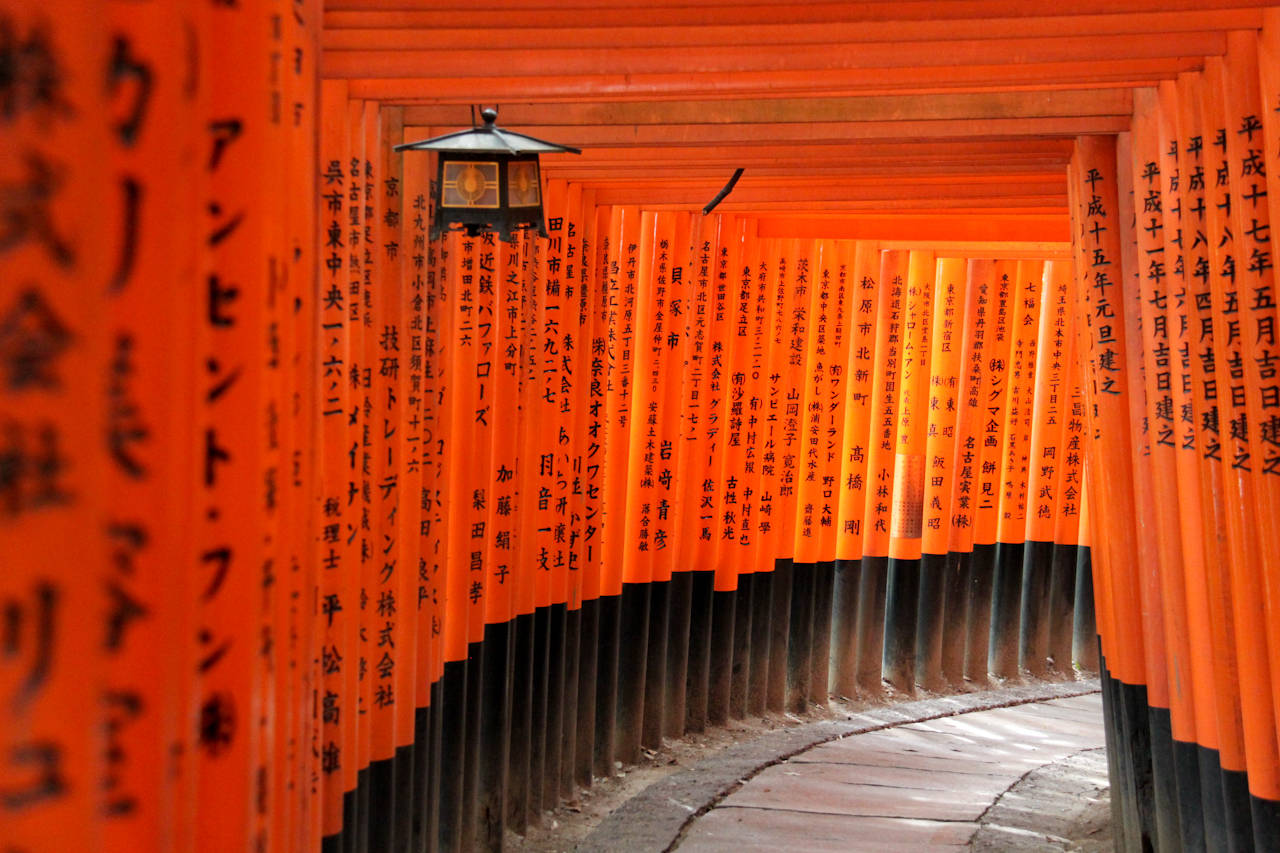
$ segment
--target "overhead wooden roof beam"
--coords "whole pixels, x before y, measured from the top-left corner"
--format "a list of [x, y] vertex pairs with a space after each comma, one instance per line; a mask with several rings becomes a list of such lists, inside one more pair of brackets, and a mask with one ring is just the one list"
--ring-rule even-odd
[[[1128, 89], [1089, 89], [1064, 91], [959, 93], [944, 95], [907, 95], [831, 98], [786, 98], [731, 100], [587, 103], [555, 105], [522, 103], [502, 104], [499, 118], [502, 126], [643, 125], [748, 124], [829, 122], [1101, 116], [1129, 116], [1132, 112], [1132, 96]], [[463, 105], [408, 106], [404, 113], [406, 123], [439, 127], [465, 120], [467, 113]]]
[[636, 47], [624, 44], [609, 48], [508, 49], [456, 48], [433, 50], [327, 50], [321, 55], [323, 76], [347, 79], [426, 76], [455, 77], [484, 76], [492, 72], [523, 78], [569, 74], [661, 74], [679, 67], [684, 73], [818, 71], [857, 69], [939, 68], [999, 64], [1031, 65], [1040, 63], [1087, 62], [1140, 58], [1169, 58], [1223, 54], [1227, 42], [1221, 31], [1198, 31], [1182, 33], [1015, 38], [995, 42], [973, 39], [922, 43], [814, 44], [799, 50], [792, 46], [766, 45], [708, 46], [685, 52], [666, 47]]
[[1195, 54], [1172, 57], [1076, 61], [1058, 63], [955, 65], [920, 67], [829, 69], [822, 71], [683, 72], [667, 71], [650, 74], [618, 74], [610, 70], [595, 74], [550, 74], [536, 77], [488, 76], [472, 68], [468, 75], [435, 75], [382, 76], [364, 72], [358, 63], [348, 62], [344, 74], [350, 81], [351, 97], [396, 102], [470, 103], [474, 101], [501, 102], [539, 100], [573, 101], [783, 96], [801, 94], [827, 95], [935, 93], [959, 89], [969, 90], [1053, 87], [1074, 89], [1084, 85], [1151, 85], [1187, 71], [1202, 70], [1204, 58]]
[[[784, 123], [765, 125], [680, 125], [552, 126], [522, 125], [519, 131], [541, 138], [553, 138], [559, 143], [580, 148], [635, 145], [676, 147], [688, 144], [708, 144], [767, 145], [782, 141], [835, 142], [852, 139], [890, 139], [913, 140], [931, 138], [990, 139], [1013, 135], [1035, 135], [1067, 136], [1120, 132], [1127, 128], [1128, 120], [1119, 116], [1085, 117], [1075, 118], [1007, 118], [919, 121]], [[458, 129], [454, 127], [428, 128], [430, 136]]]
[[[603, 12], [586, 10], [556, 25], [542, 13], [515, 18], [503, 13], [485, 21], [483, 44], [487, 50], [512, 50], [650, 47], [691, 49], [722, 45], [786, 46], [926, 42], [949, 42], [959, 40], [1000, 41], [1015, 39], [1167, 34], [1261, 28], [1261, 9], [1242, 8], [1218, 10], [1203, 9], [1154, 13], [1086, 15], [1057, 14], [1040, 17], [866, 21], [849, 19], [809, 23], [782, 22], [676, 25], [649, 9]], [[463, 26], [382, 22], [377, 19], [330, 25], [322, 35], [325, 50], [454, 50], [471, 42], [476, 33], [474, 16]]]
[[855, 20], [870, 26], [883, 22], [912, 22], [1019, 19], [1108, 15], [1157, 14], [1204, 11], [1217, 12], [1263, 8], [1271, 4], [1271, 0], [1077, 0], [1054, 8], [1050, 16], [1043, 5], [1017, 0], [882, 0], [878, 2], [783, 2], [722, 0], [694, 3], [683, 0], [656, 0], [652, 2], [597, 2], [593, 0], [564, 0], [553, 6], [542, 0], [481, 0], [477, 2], [434, 2], [425, 10], [419, 0], [326, 0], [325, 28], [362, 27], [472, 28], [478, 19], [510, 27], [580, 27], [596, 20], [604, 24], [727, 25], [825, 23]]

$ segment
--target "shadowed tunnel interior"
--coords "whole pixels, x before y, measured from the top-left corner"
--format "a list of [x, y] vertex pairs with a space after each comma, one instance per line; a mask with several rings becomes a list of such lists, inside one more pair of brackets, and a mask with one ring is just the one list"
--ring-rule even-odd
[[[754, 714], [808, 711], [835, 696], [866, 700], [1101, 674], [1117, 847], [1125, 850], [1280, 849], [1280, 618], [1280, 390], [1270, 212], [1280, 199], [1280, 16], [1246, 0], [1081, 0], [1061, 9], [1009, 0], [871, 2], [259, 0], [5, 0], [0, 10], [0, 831], [8, 850], [433, 851], [496, 849], [548, 809], [668, 739]], [[442, 154], [396, 147], [472, 127], [490, 106], [502, 128], [582, 150], [547, 153], [509, 182], [502, 155], [447, 172]], [[519, 207], [530, 222], [546, 229], [430, 232], [445, 208]]]

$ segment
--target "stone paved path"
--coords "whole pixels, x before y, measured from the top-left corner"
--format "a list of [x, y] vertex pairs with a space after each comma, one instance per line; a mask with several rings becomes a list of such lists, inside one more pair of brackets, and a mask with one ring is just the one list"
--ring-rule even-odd
[[681, 853], [749, 853], [753, 851], [906, 851], [967, 849], [987, 812], [1001, 796], [1031, 772], [1104, 745], [1101, 696], [1097, 693], [1019, 706], [980, 711], [859, 734], [819, 745], [760, 772], [688, 827], [678, 848]]

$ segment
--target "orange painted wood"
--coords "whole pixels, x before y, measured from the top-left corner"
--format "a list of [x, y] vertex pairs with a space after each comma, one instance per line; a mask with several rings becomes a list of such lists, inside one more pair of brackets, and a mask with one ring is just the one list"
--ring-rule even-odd
[[1007, 423], [1012, 343], [1015, 330], [1011, 321], [1016, 306], [1017, 267], [1015, 263], [1002, 261], [996, 263], [991, 271], [992, 278], [990, 311], [984, 356], [986, 360], [980, 399], [983, 410], [979, 424], [981, 459], [975, 495], [973, 544], [990, 545], [997, 541], [999, 514], [1001, 455]]
[[746, 235], [754, 232], [753, 222], [737, 221], [727, 269], [726, 342], [730, 351], [723, 381], [724, 399], [721, 411], [721, 426], [724, 445], [721, 476], [724, 488], [720, 516], [713, 530], [719, 541], [718, 563], [736, 576], [742, 573], [754, 571], [751, 548], [757, 485], [753, 481], [747, 461], [754, 448], [751, 438], [752, 403], [759, 378], [752, 380], [752, 359], [755, 352], [754, 325], [755, 239]]
[[843, 445], [838, 484], [838, 531], [835, 557], [841, 560], [860, 560], [865, 529], [863, 513], [866, 505], [867, 467], [872, 439], [870, 427], [879, 414], [873, 396], [873, 384], [876, 371], [875, 348], [880, 287], [878, 246], [873, 241], [859, 240], [855, 245], [847, 287], [851, 288], [848, 317], [849, 328], [846, 333], [850, 338], [845, 374], [846, 393], [843, 429]]
[[[959, 93], [950, 96], [910, 95], [833, 98], [829, 97], [556, 104], [502, 104], [501, 125], [513, 128], [534, 127], [621, 125], [769, 124], [815, 122], [882, 122], [887, 121], [1088, 116], [1128, 116], [1133, 110], [1132, 96], [1127, 89], [1086, 89], [1054, 91]], [[433, 127], [467, 123], [467, 108], [456, 105], [407, 107], [405, 122]], [[625, 37], [611, 32], [610, 37], [617, 40]]]
[[763, 238], [760, 242], [760, 264], [757, 275], [764, 280], [764, 297], [767, 303], [767, 317], [764, 332], [764, 359], [769, 368], [763, 379], [760, 435], [758, 521], [756, 528], [756, 558], [754, 564], [756, 571], [772, 572], [776, 565], [781, 486], [780, 444], [782, 433], [782, 416], [785, 406], [782, 361], [787, 342], [785, 336], [790, 313], [791, 297], [787, 281], [786, 242]]
[[1026, 536], [1027, 478], [1035, 384], [1035, 366], [1037, 358], [1039, 321], [1043, 283], [1043, 263], [1029, 260], [1017, 262], [1014, 295], [1009, 312], [1008, 394], [1004, 428], [998, 466], [997, 541], [1012, 544], [1023, 542]]
[[[1219, 468], [1206, 476], [1205, 457], [1221, 448], [1212, 419], [1208, 419], [1203, 384], [1205, 373], [1201, 354], [1210, 350], [1211, 328], [1207, 242], [1193, 236], [1191, 243], [1177, 244], [1178, 229], [1162, 229], [1165, 269], [1169, 271], [1173, 299], [1169, 304], [1168, 333], [1174, 340], [1174, 369], [1170, 388], [1178, 419], [1176, 459], [1183, 566], [1187, 583], [1187, 620], [1192, 652], [1193, 684], [1198, 741], [1219, 751], [1223, 765], [1243, 766], [1238, 712], [1219, 718], [1219, 691], [1226, 673], [1236, 671], [1234, 648], [1229, 641], [1216, 647], [1213, 635], [1214, 589], [1228, 579], [1230, 571], [1210, 571], [1210, 564], [1226, 558], [1225, 542], [1214, 550], [1205, 536], [1203, 494], [1210, 477], [1222, 477]], [[1204, 165], [1199, 83], [1184, 81], [1162, 84], [1155, 96], [1156, 157], [1134, 160], [1134, 174], [1150, 184], [1148, 162], [1158, 162], [1161, 172], [1155, 184], [1161, 198], [1170, 198], [1168, 218], [1194, 235], [1203, 233], [1205, 186], [1191, 181], [1178, 185], [1181, 163], [1186, 163], [1190, 175]], [[1144, 231], [1152, 222], [1165, 223], [1154, 212], [1143, 217]], [[1220, 626], [1220, 637], [1230, 632], [1228, 622]], [[1198, 321], [1202, 310], [1209, 327]], [[1135, 118], [1135, 142], [1140, 136]]]
[[[830, 214], [822, 216], [784, 215], [763, 216], [758, 219], [758, 230], [761, 237], [780, 237], [806, 233], [838, 239], [878, 239], [895, 240], [906, 239], [925, 244], [941, 241], [988, 243], [993, 238], [1020, 237], [1029, 242], [1053, 241], [1058, 243], [1054, 250], [1065, 248], [1069, 237], [1069, 228], [1061, 216], [1013, 216], [996, 212], [985, 216], [957, 215], [916, 216], [892, 212], [873, 216], [853, 214]], [[944, 248], [954, 253], [960, 246], [951, 245]], [[1003, 251], [1016, 250], [1015, 245], [1002, 246]], [[987, 251], [981, 246], [974, 246], [975, 251]], [[1049, 246], [1038, 250], [1045, 253]]]
[[[1177, 425], [1173, 393], [1174, 356], [1170, 343], [1170, 319], [1176, 320], [1169, 304], [1182, 291], [1172, 275], [1167, 283], [1138, 261], [1133, 269], [1137, 283], [1136, 307], [1139, 319], [1145, 408], [1141, 423], [1145, 424], [1142, 453], [1151, 483], [1153, 498], [1150, 513], [1155, 535], [1151, 537], [1160, 584], [1160, 602], [1164, 612], [1165, 647], [1168, 651], [1168, 690], [1173, 738], [1182, 742], [1197, 742], [1196, 708], [1191, 699], [1194, 687], [1192, 653], [1188, 635], [1186, 568], [1179, 528], [1179, 482], [1177, 474]], [[1128, 145], [1120, 150], [1119, 178], [1132, 187], [1134, 205], [1146, 197], [1140, 175], [1147, 170], [1145, 164], [1157, 161], [1159, 140], [1149, 126], [1127, 136]], [[1149, 258], [1166, 250], [1158, 234], [1135, 228], [1136, 258]], [[1188, 215], [1184, 233], [1191, 233], [1195, 221]], [[1180, 228], [1184, 222], [1171, 218], [1169, 228]]]
[[932, 252], [914, 251], [909, 254], [908, 272], [903, 295], [901, 340], [896, 427], [890, 533], [888, 557], [913, 561], [920, 558], [927, 465], [926, 460], [927, 441], [933, 299], [937, 269]]
[[823, 450], [823, 410], [830, 395], [828, 369], [832, 356], [833, 328], [831, 321], [831, 268], [836, 247], [832, 241], [815, 241], [811, 257], [806, 299], [807, 303], [805, 354], [796, 438], [791, 448], [795, 458], [796, 492], [796, 520], [793, 557], [797, 563], [813, 564], [821, 559], [820, 538], [822, 515], [822, 479], [827, 467]]
[[818, 558], [827, 563], [836, 559], [836, 543], [839, 529], [840, 477], [845, 451], [845, 408], [849, 401], [848, 387], [851, 379], [847, 373], [852, 342], [855, 333], [853, 311], [859, 291], [858, 281], [855, 277], [856, 244], [850, 241], [828, 241], [833, 251], [828, 262], [824, 253], [823, 279], [819, 283], [826, 288], [826, 320], [830, 336], [830, 344], [825, 354], [827, 383], [826, 400], [821, 400], [818, 425], [819, 459], [817, 519], [818, 533]]
[[689, 255], [688, 318], [687, 322], [688, 348], [683, 370], [681, 400], [682, 438], [680, 470], [682, 483], [681, 504], [684, 508], [677, 557], [678, 565], [685, 570], [706, 570], [714, 556], [709, 514], [702, 486], [710, 473], [706, 450], [705, 433], [709, 410], [711, 341], [708, 328], [712, 318], [712, 288], [717, 218], [695, 214], [690, 222]]
[[[103, 438], [108, 424], [104, 384], [111, 351], [110, 328], [103, 322], [119, 236], [94, 225], [99, 211], [116, 209], [122, 198], [113, 175], [82, 154], [85, 149], [114, 153], [118, 143], [110, 137], [100, 75], [79, 75], [58, 80], [61, 106], [22, 96], [6, 120], [0, 179], [16, 193], [47, 193], [39, 206], [48, 230], [25, 226], [22, 212], [0, 259], [0, 316], [5, 329], [5, 374], [0, 393], [0, 446], [14, 473], [0, 502], [0, 545], [7, 557], [0, 597], [13, 630], [0, 671], [0, 695], [5, 721], [0, 727], [0, 771], [6, 794], [0, 813], [6, 842], [18, 849], [97, 846], [104, 831], [99, 786], [104, 772], [98, 697], [107, 663], [102, 641], [106, 600], [91, 579], [109, 578], [111, 544], [103, 523], [109, 507], [103, 487], [115, 477]], [[107, 13], [104, 4], [91, 4], [84, 17], [52, 20], [42, 5], [23, 1], [7, 9], [14, 38], [45, 47], [57, 61], [84, 68], [106, 68], [110, 54], [94, 23]], [[34, 363], [24, 363], [23, 352], [41, 353]]]
[[[1266, 0], [1178, 0], [1168, 3], [1145, 1], [1116, 3], [1094, 0], [1044, 14], [1045, 10], [1009, 0], [980, 0], [940, 3], [935, 0], [911, 0], [907, 2], [711, 3], [693, 6], [680, 2], [666, 2], [656, 6], [625, 2], [607, 3], [576, 2], [554, 9], [518, 1], [486, 4], [483, 8], [503, 11], [497, 18], [503, 25], [520, 28], [539, 25], [582, 26], [585, 22], [652, 23], [652, 9], [662, 9], [662, 22], [669, 26], [708, 26], [722, 24], [770, 24], [835, 23], [850, 19], [862, 21], [874, 35], [889, 27], [895, 37], [911, 36], [909, 31], [894, 26], [909, 21], [928, 34], [928, 23], [941, 20], [952, 26], [963, 27], [970, 18], [986, 23], [1019, 18], [1025, 26], [1035, 27], [1041, 18], [1065, 26], [1091, 18], [1125, 32], [1130, 25], [1146, 32], [1157, 28], [1151, 18], [1181, 17], [1184, 13], [1256, 9], [1266, 5]], [[327, 7], [324, 24], [330, 28], [364, 27], [427, 28], [465, 27], [474, 21], [475, 8], [464, 4], [436, 5], [427, 11], [412, 3], [377, 0], [345, 0], [340, 4]]]
[[795, 93], [813, 93], [835, 96], [885, 94], [904, 92], [939, 93], [961, 89], [1077, 88], [1083, 85], [1141, 86], [1203, 67], [1202, 57], [1193, 55], [1180, 57], [1122, 58], [1018, 64], [941, 65], [929, 67], [829, 68], [816, 76], [811, 70], [743, 71], [707, 71], [684, 73], [616, 73], [615, 69], [586, 74], [547, 74], [533, 77], [457, 78], [442, 69], [437, 76], [425, 76], [411, 69], [401, 69], [413, 76], [365, 75], [360, 57], [352, 57], [344, 73], [328, 75], [350, 78], [355, 96], [386, 101], [412, 102], [431, 92], [431, 99], [465, 103], [477, 98], [486, 102], [535, 98], [542, 100], [576, 101], [585, 97], [593, 99], [705, 97], [712, 93], [726, 97], [749, 97]]
[[634, 348], [630, 430], [627, 437], [626, 454], [619, 462], [625, 467], [628, 486], [626, 495], [623, 572], [624, 583], [647, 583], [652, 581], [656, 530], [661, 527], [658, 508], [660, 497], [657, 460], [660, 418], [659, 403], [663, 348], [661, 341], [654, 342], [659, 298], [657, 294], [660, 245], [662, 239], [670, 240], [672, 222], [668, 216], [663, 228], [664, 236], [659, 236], [655, 214], [641, 213], [638, 248], [635, 302]]
[[[690, 567], [680, 563], [678, 544], [685, 533], [689, 508], [685, 506], [681, 486], [681, 447], [683, 442], [683, 384], [689, 339], [690, 299], [692, 276], [692, 217], [686, 214], [675, 214], [670, 224], [669, 237], [663, 238], [666, 231], [662, 216], [658, 220], [665, 230], [659, 232], [658, 268], [666, 283], [655, 282], [663, 291], [657, 295], [657, 307], [661, 314], [661, 322], [655, 322], [650, 343], [663, 349], [661, 356], [666, 379], [658, 378], [660, 389], [658, 405], [660, 427], [656, 449], [655, 470], [660, 491], [657, 503], [657, 522], [652, 541], [655, 553], [654, 578], [659, 581], [670, 580], [674, 571], [684, 571]], [[682, 377], [682, 381], [672, 381], [677, 373]]]
[[[1280, 767], [1266, 765], [1266, 755], [1277, 756], [1276, 721], [1279, 711], [1275, 679], [1280, 676], [1280, 636], [1270, 615], [1280, 603], [1280, 540], [1280, 458], [1262, 439], [1262, 428], [1275, 425], [1268, 419], [1280, 413], [1280, 385], [1273, 362], [1277, 352], [1274, 259], [1269, 240], [1270, 218], [1268, 202], [1258, 195], [1267, 188], [1254, 163], [1266, 154], [1260, 116], [1269, 108], [1261, 99], [1256, 33], [1232, 34], [1222, 68], [1221, 88], [1227, 133], [1224, 154], [1229, 166], [1233, 204], [1225, 223], [1235, 235], [1236, 280], [1223, 290], [1224, 298], [1239, 298], [1239, 350], [1233, 349], [1236, 316], [1228, 317], [1228, 348], [1219, 351], [1231, 378], [1233, 415], [1240, 415], [1236, 392], [1243, 366], [1246, 431], [1253, 496], [1247, 506], [1253, 517], [1245, 522], [1255, 528], [1260, 560], [1252, 569], [1267, 594], [1267, 670], [1242, 668], [1242, 678], [1272, 687], [1271, 729], [1253, 736], [1246, 727], [1251, 792], [1272, 799], [1280, 798]], [[1262, 713], [1249, 708], [1250, 701], [1242, 697], [1244, 713]], [[1242, 357], [1243, 365], [1233, 359], [1237, 351]], [[1246, 625], [1251, 616], [1246, 613], [1241, 618]]]
[[1106, 573], [1104, 592], [1110, 599], [1106, 606], [1114, 609], [1107, 663], [1116, 677], [1129, 684], [1153, 685], [1164, 673], [1147, 673], [1147, 667], [1156, 657], [1145, 653], [1149, 638], [1144, 636], [1142, 621], [1129, 615], [1141, 612], [1139, 584], [1134, 567], [1139, 566], [1131, 521], [1135, 516], [1133, 489], [1133, 461], [1129, 439], [1132, 426], [1128, 410], [1129, 395], [1133, 393], [1126, 374], [1128, 343], [1120, 316], [1121, 294], [1125, 279], [1121, 259], [1121, 236], [1113, 222], [1118, 216], [1115, 141], [1102, 138], [1081, 138], [1077, 142], [1074, 182], [1078, 197], [1076, 218], [1083, 260], [1088, 259], [1088, 267], [1077, 267], [1077, 316], [1086, 322], [1089, 361], [1088, 394], [1090, 417], [1099, 433], [1093, 443], [1095, 456], [1089, 486], [1099, 505], [1110, 508], [1106, 518], [1095, 518], [1105, 535], [1094, 536], [1101, 569]]
[[1070, 261], [1052, 261], [1045, 264], [1040, 311], [1040, 324], [1035, 372], [1035, 398], [1036, 413], [1033, 419], [1028, 467], [1027, 508], [1027, 540], [1042, 542], [1056, 542], [1056, 528], [1058, 519], [1078, 515], [1079, 486], [1077, 481], [1074, 497], [1068, 498], [1064, 493], [1069, 484], [1064, 481], [1070, 436], [1083, 431], [1083, 422], [1072, 433], [1067, 430], [1072, 415], [1069, 369], [1071, 351], [1068, 318], [1070, 310], [1070, 283], [1074, 270]]
[[608, 344], [607, 348], [609, 379], [606, 401], [608, 414], [607, 451], [611, 460], [605, 475], [604, 555], [601, 595], [619, 595], [625, 578], [623, 571], [626, 542], [624, 537], [627, 483], [621, 448], [627, 447], [633, 415], [631, 407], [631, 377], [635, 343], [636, 277], [640, 213], [638, 209], [615, 207], [611, 214], [608, 279], [610, 292]]
[[[1226, 47], [1223, 33], [1210, 30], [1178, 33], [1143, 33], [1132, 35], [1046, 36], [1037, 38], [1015, 37], [1002, 39], [998, 51], [985, 39], [953, 39], [945, 41], [901, 44], [894, 42], [806, 44], [801, 51], [786, 45], [707, 45], [685, 59], [688, 72], [811, 71], [909, 67], [924, 68], [1000, 64], [997, 60], [1016, 57], [1026, 64], [1062, 62], [1097, 62], [1123, 58], [1144, 59], [1220, 54]], [[529, 49], [493, 50], [468, 47], [434, 51], [419, 48], [384, 51], [364, 49], [326, 51], [322, 63], [323, 76], [348, 78], [477, 77], [483, 69], [498, 67], [507, 75], [525, 78], [565, 74], [597, 74], [603, 71], [620, 76], [668, 72], [673, 59], [672, 47], [617, 46], [605, 47], [554, 46], [543, 50]]]
[[958, 367], [959, 388], [956, 395], [955, 436], [950, 514], [946, 517], [948, 533], [946, 552], [969, 553], [973, 548], [976, 511], [982, 462], [984, 430], [987, 415], [983, 393], [988, 343], [994, 333], [993, 288], [995, 261], [969, 259], [965, 267], [966, 280], [960, 361]]
[[805, 370], [810, 312], [814, 240], [795, 240], [782, 244], [783, 255], [778, 264], [780, 275], [785, 270], [787, 307], [781, 329], [781, 356], [776, 363], [780, 366], [778, 429], [774, 452], [779, 484], [776, 497], [771, 506], [777, 532], [774, 548], [775, 559], [792, 559], [795, 555], [795, 539], [801, 472], [798, 466], [802, 448], [802, 419], [805, 394]]
[[908, 255], [903, 252], [881, 252], [878, 280], [874, 359], [876, 368], [872, 382], [870, 436], [867, 459], [866, 500], [863, 521], [862, 556], [889, 557], [895, 469], [894, 469], [902, 356], [900, 343], [903, 334]]
[[247, 639], [261, 636], [264, 625], [262, 578], [265, 525], [264, 453], [267, 445], [262, 363], [266, 359], [265, 321], [270, 250], [267, 234], [274, 215], [260, 177], [268, 158], [268, 32], [265, 2], [211, 8], [206, 19], [210, 41], [244, 53], [244, 61], [211, 76], [206, 104], [207, 208], [213, 215], [205, 239], [209, 249], [207, 276], [209, 308], [195, 353], [206, 390], [194, 437], [204, 479], [197, 500], [196, 566], [198, 707], [202, 734], [197, 755], [196, 836], [200, 844], [231, 849], [264, 829], [252, 784], [253, 771], [264, 759], [260, 722], [264, 714], [266, 666], [259, 643]]
[[[729, 519], [737, 517], [733, 508], [738, 498], [737, 472], [729, 467], [732, 377], [737, 365], [739, 342], [734, 334], [733, 295], [741, 246], [741, 227], [736, 217], [716, 214], [717, 240], [711, 262], [708, 333], [710, 354], [708, 361], [708, 407], [704, 416], [707, 466], [700, 505], [709, 541], [706, 548], [713, 557], [707, 565], [715, 569], [714, 588], [718, 593], [737, 589], [737, 566], [730, 558], [735, 530]], [[703, 507], [709, 497], [710, 508]]]
[[930, 372], [926, 410], [928, 414], [924, 459], [923, 520], [921, 542], [922, 553], [944, 555], [948, 553], [951, 533], [953, 487], [966, 449], [959, 446], [956, 426], [962, 401], [963, 341], [966, 336], [965, 309], [967, 302], [967, 265], [963, 260], [947, 258], [938, 260], [932, 304]]
[[[193, 751], [196, 732], [186, 725], [196, 682], [195, 637], [190, 628], [191, 581], [174, 567], [186, 564], [193, 552], [191, 485], [197, 451], [186, 438], [195, 432], [194, 350], [189, 332], [199, 323], [200, 207], [195, 196], [177, 197], [162, 190], [169, 183], [201, 186], [205, 136], [185, 119], [196, 106], [196, 92], [182, 86], [181, 77], [161, 71], [182, 53], [170, 37], [174, 27], [190, 23], [190, 9], [152, 4], [105, 4], [128, 65], [138, 72], [113, 80], [107, 111], [85, 110], [84, 123], [110, 118], [101, 185], [85, 187], [110, 214], [100, 265], [81, 285], [104, 281], [104, 300], [89, 300], [106, 314], [94, 319], [102, 328], [104, 364], [87, 370], [105, 381], [105, 423], [93, 446], [109, 450], [102, 473], [104, 542], [78, 543], [80, 549], [103, 547], [110, 563], [100, 574], [104, 598], [92, 608], [107, 625], [101, 672], [95, 675], [94, 690], [101, 691], [95, 714], [102, 730], [100, 814], [98, 844], [107, 849], [182, 849], [195, 781], [169, 749], [171, 743]], [[26, 590], [13, 600], [30, 621], [38, 612]], [[23, 550], [40, 546], [31, 540], [6, 553], [18, 555], [18, 576], [23, 575]], [[7, 291], [0, 299], [0, 315], [9, 316], [17, 303]], [[26, 270], [32, 288], [55, 269]], [[29, 774], [4, 767], [0, 777], [28, 780]], [[76, 239], [95, 240], [86, 223]], [[85, 574], [84, 550], [74, 568]], [[149, 98], [141, 76], [152, 75]], [[77, 660], [77, 667], [87, 673], [90, 660]], [[18, 668], [31, 660], [20, 652]]]

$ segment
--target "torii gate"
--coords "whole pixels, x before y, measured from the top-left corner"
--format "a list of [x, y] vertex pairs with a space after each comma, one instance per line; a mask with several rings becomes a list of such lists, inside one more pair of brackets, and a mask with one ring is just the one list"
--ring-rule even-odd
[[[858, 696], [1099, 669], [1105, 681], [1122, 846], [1279, 846], [1280, 570], [1280, 414], [1270, 222], [1279, 170], [1276, 10], [1249, 0], [1083, 0], [1053, 11], [1010, 0], [773, 3], [489, 0], [485, 3], [285, 0], [8, 0], [0, 15], [0, 595], [0, 837], [14, 850], [490, 850], [563, 796], [671, 737], [734, 717]], [[428, 239], [431, 163], [393, 146], [463, 127], [475, 104], [500, 105], [503, 125], [585, 149], [543, 159], [549, 237]], [[744, 177], [712, 214], [699, 213], [738, 167]]]

